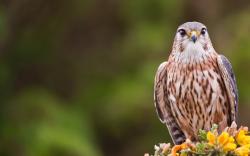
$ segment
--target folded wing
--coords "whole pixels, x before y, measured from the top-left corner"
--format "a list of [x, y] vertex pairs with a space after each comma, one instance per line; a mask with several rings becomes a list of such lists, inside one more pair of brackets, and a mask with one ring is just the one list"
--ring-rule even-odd
[[185, 136], [178, 125], [171, 111], [171, 107], [169, 102], [168, 99], [166, 91], [167, 87], [167, 62], [163, 62], [159, 67], [156, 74], [155, 78], [154, 89], [154, 101], [157, 113], [161, 122], [165, 123], [168, 129], [174, 143], [176, 144], [180, 144], [185, 141]]
[[223, 55], [219, 55], [217, 59], [217, 60], [223, 80], [227, 90], [227, 92], [230, 102], [229, 106], [230, 110], [230, 114], [231, 124], [234, 120], [237, 124], [238, 108], [238, 91], [235, 76], [233, 72], [233, 70], [231, 64], [228, 59], [224, 56]]

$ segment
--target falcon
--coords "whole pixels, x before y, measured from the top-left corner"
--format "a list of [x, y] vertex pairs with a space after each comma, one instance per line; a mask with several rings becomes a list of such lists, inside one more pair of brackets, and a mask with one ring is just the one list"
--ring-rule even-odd
[[176, 33], [171, 53], [167, 61], [162, 63], [158, 68], [155, 78], [154, 89], [154, 100], [157, 113], [159, 118], [167, 127], [174, 144], [181, 144], [187, 139], [194, 141], [198, 140], [198, 129], [210, 130], [213, 124], [218, 124], [218, 130], [221, 131], [233, 122], [237, 123], [238, 101], [238, 92], [235, 77], [229, 60], [224, 56], [217, 53], [213, 47], [206, 27], [204, 24], [197, 22], [188, 22], [179, 26]]

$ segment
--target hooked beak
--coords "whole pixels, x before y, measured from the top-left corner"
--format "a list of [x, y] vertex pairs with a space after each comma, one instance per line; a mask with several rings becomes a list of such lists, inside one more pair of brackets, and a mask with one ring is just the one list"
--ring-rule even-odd
[[197, 39], [199, 34], [198, 33], [197, 31], [191, 31], [190, 36], [189, 36], [191, 40], [195, 43]]

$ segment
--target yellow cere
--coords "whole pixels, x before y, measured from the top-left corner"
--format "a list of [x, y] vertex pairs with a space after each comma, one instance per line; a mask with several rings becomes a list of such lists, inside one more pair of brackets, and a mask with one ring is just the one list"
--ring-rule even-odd
[[200, 32], [198, 31], [192, 30], [192, 31], [188, 33], [189, 38], [190, 37], [194, 35], [197, 36], [201, 35], [200, 34]]

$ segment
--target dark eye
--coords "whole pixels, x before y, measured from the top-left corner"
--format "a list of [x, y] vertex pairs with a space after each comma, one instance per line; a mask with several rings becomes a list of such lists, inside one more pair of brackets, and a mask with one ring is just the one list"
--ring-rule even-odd
[[186, 35], [186, 31], [183, 29], [179, 29], [178, 31], [182, 37]]
[[201, 34], [204, 35], [205, 35], [206, 31], [206, 28], [202, 28], [201, 30]]

